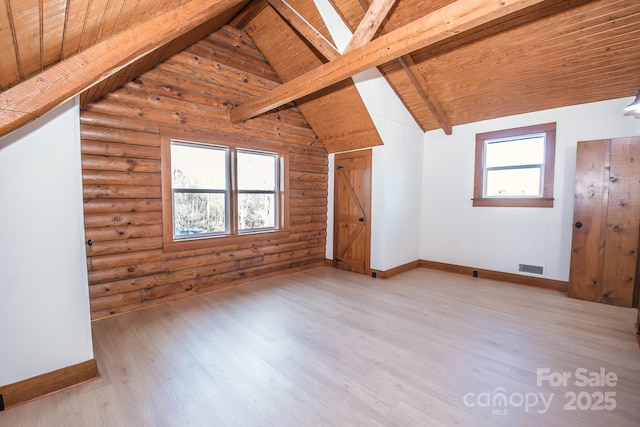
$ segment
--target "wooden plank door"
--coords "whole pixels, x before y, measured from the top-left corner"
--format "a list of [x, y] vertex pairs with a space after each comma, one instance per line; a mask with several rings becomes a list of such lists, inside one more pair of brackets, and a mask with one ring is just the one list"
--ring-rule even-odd
[[573, 226], [572, 247], [568, 293], [570, 297], [592, 301], [599, 301], [599, 296], [602, 285], [601, 280], [604, 261], [604, 229], [606, 225], [608, 192], [609, 144], [607, 140], [577, 142], [577, 147]]
[[370, 274], [370, 240], [371, 230], [370, 225], [371, 203], [371, 149], [353, 152], [336, 154], [335, 159], [334, 202], [334, 266], [346, 270], [364, 274]]
[[634, 294], [636, 279], [638, 240], [640, 229], [640, 138], [620, 138], [611, 140], [611, 157], [610, 164], [608, 205], [605, 241], [605, 257], [604, 261], [602, 287], [600, 291], [601, 302], [619, 306], [630, 307], [634, 304]]
[[574, 222], [569, 287], [569, 296], [582, 299], [626, 307], [634, 305], [634, 293], [637, 288], [640, 223], [640, 137], [581, 142], [577, 146], [576, 181], [574, 204]]

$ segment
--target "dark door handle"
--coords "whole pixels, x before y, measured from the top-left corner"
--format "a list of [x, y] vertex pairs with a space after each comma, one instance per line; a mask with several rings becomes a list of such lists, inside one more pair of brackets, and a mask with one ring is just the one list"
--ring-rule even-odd
[[357, 220], [360, 222], [364, 222], [364, 217], [361, 217]]
[[578, 220], [575, 224], [576, 229], [577, 228], [581, 228], [583, 225], [583, 223], [579, 221]]

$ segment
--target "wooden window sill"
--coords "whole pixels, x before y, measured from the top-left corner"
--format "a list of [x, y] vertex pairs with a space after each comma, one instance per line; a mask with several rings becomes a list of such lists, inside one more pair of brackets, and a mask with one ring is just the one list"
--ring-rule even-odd
[[473, 206], [482, 207], [532, 207], [553, 208], [554, 198], [473, 198]]
[[224, 246], [244, 244], [250, 242], [261, 242], [270, 240], [287, 238], [289, 234], [288, 230], [275, 230], [273, 231], [268, 231], [227, 236], [213, 236], [176, 240], [169, 242], [165, 242], [163, 246], [165, 252], [172, 252], [208, 248], [213, 248], [219, 246]]

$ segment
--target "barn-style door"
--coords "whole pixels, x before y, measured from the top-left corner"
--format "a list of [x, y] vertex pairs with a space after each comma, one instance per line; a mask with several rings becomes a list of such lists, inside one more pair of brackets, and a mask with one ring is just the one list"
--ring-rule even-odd
[[577, 298], [626, 307], [634, 306], [634, 292], [637, 288], [639, 263], [638, 257], [640, 226], [640, 137], [578, 142], [577, 148], [576, 177], [574, 201], [574, 222], [569, 287], [569, 296]]
[[339, 268], [363, 274], [370, 274], [370, 245], [371, 177], [371, 150], [335, 154], [334, 216], [334, 265]]

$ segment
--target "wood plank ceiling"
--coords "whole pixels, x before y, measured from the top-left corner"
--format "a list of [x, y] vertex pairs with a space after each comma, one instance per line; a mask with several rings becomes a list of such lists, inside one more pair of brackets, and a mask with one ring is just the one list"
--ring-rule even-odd
[[[394, 60], [381, 64], [379, 68], [423, 130], [441, 129], [451, 134], [452, 126], [509, 115], [635, 95], [640, 85], [640, 2], [632, 0], [569, 0], [561, 2], [544, 1], [502, 18], [452, 36]], [[386, 17], [377, 37], [388, 34], [456, 2], [449, 0], [427, 2], [416, 0], [400, 0]], [[331, 0], [351, 29], [355, 31], [371, 4], [371, 0]], [[298, 58], [266, 55], [276, 70], [280, 68], [279, 61], [285, 61], [290, 69]], [[260, 34], [263, 44], [271, 40], [277, 30]], [[261, 18], [257, 17], [247, 27], [249, 32]], [[290, 40], [279, 38], [279, 45], [288, 45]], [[301, 38], [298, 31], [292, 37]]]
[[0, 4], [0, 90], [4, 90], [40, 72], [49, 66], [80, 52], [125, 29], [130, 28], [142, 22], [188, 1], [189, 0], [166, 0], [162, 1], [144, 0], [3, 0]]
[[[640, 86], [640, 5], [637, 0], [544, 0], [512, 2], [522, 4], [515, 12], [459, 33], [453, 31], [441, 40], [378, 66], [423, 131], [441, 128], [449, 134], [455, 125], [533, 111], [616, 98], [633, 96]], [[197, 0], [1, 0], [0, 9], [0, 96], [50, 68], [114, 36]], [[314, 3], [309, 0], [246, 0], [232, 3], [205, 23], [178, 34], [169, 42], [151, 51], [82, 89], [82, 104], [86, 105], [110, 92], [227, 23], [247, 32], [266, 56], [284, 84], [340, 57]], [[347, 79], [295, 101], [330, 152], [380, 144], [381, 140], [351, 80]], [[369, 11], [369, 23], [382, 23], [373, 40], [451, 6], [462, 9], [471, 2], [446, 0], [330, 0], [354, 33]], [[10, 99], [1, 100], [4, 114], [11, 114]], [[137, 34], [139, 44], [152, 43], [142, 34]], [[21, 97], [35, 96], [24, 91]]]

